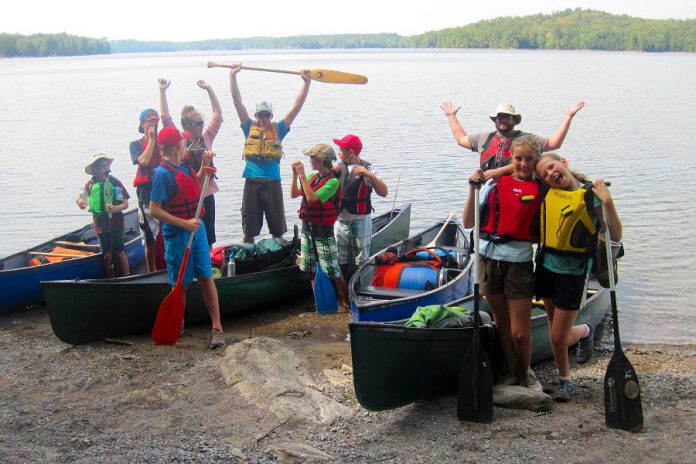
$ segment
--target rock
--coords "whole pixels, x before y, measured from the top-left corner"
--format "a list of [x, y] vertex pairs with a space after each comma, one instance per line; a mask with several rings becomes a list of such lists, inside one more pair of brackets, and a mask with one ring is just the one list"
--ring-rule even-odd
[[324, 387], [315, 383], [311, 376], [301, 364], [294, 351], [283, 342], [263, 337], [258, 337], [245, 340], [227, 348], [224, 356], [217, 364], [227, 385], [233, 387], [250, 403], [281, 418], [293, 417], [300, 420], [307, 420], [324, 424], [331, 424], [339, 418], [347, 418], [352, 415], [351, 410], [321, 393]]
[[493, 403], [497, 406], [513, 409], [521, 409], [534, 411], [538, 412], [543, 411], [550, 411], [553, 407], [553, 401], [550, 396], [542, 392], [540, 384], [536, 384], [531, 387], [515, 386], [497, 386], [493, 388]]
[[339, 370], [335, 369], [324, 369], [323, 372], [324, 376], [331, 384], [336, 386], [345, 385], [352, 383], [352, 378], [345, 375], [344, 371]]
[[279, 462], [288, 463], [300, 463], [306, 460], [321, 461], [331, 461], [332, 457], [322, 451], [307, 445], [298, 443], [280, 443], [282, 444], [275, 445], [271, 448], [272, 452], [276, 454]]

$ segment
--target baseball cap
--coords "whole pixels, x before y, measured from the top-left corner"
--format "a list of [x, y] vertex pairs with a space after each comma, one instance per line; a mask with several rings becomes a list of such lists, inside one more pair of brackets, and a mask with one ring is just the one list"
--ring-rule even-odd
[[349, 134], [341, 139], [333, 139], [333, 142], [340, 147], [349, 149], [353, 151], [357, 155], [360, 153], [363, 147], [362, 143], [359, 137], [353, 134]]

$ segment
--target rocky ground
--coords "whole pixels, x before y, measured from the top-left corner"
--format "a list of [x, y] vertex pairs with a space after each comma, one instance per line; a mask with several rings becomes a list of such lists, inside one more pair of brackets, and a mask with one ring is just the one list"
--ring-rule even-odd
[[[696, 346], [627, 345], [624, 350], [640, 376], [645, 427], [639, 434], [607, 429], [604, 424], [603, 378], [610, 354], [606, 341], [592, 362], [571, 368], [580, 388], [572, 401], [545, 413], [496, 408], [492, 424], [460, 423], [456, 417], [456, 398], [446, 397], [418, 403], [389, 412], [369, 413], [358, 405], [353, 392], [346, 315], [320, 316], [303, 310], [310, 302], [300, 301], [267, 311], [226, 319], [227, 352], [207, 350], [208, 326], [191, 327], [175, 347], [155, 347], [147, 335], [123, 338], [124, 344], [98, 343], [81, 346], [66, 345], [53, 336], [45, 309], [36, 309], [0, 317], [0, 462], [252, 462], [471, 463], [574, 462], [694, 462], [693, 446], [696, 429]], [[534, 367], [539, 378], [552, 378], [553, 364], [549, 361]], [[264, 346], [274, 355], [260, 362], [251, 348]]]

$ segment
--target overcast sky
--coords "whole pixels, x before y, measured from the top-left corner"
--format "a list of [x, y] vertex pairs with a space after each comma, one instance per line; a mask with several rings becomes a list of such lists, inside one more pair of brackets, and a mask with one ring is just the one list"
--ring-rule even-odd
[[343, 1], [321, 0], [264, 0], [260, 1], [238, 0], [165, 1], [129, 0], [10, 0], [4, 2], [0, 16], [0, 32], [28, 34], [65, 32], [76, 35], [114, 39], [185, 41], [219, 38], [239, 38], [263, 35], [279, 37], [293, 35], [395, 32], [402, 35], [420, 34], [426, 31], [458, 26], [501, 16], [520, 16], [580, 7], [652, 19], [696, 19], [696, 0], [407, 0], [357, 0]]

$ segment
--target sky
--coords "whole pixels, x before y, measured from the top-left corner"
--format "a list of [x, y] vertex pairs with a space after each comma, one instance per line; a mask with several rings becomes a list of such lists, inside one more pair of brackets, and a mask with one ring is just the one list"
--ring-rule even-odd
[[385, 0], [354, 0], [342, 2], [327, 0], [266, 0], [254, 2], [246, 0], [159, 1], [131, 0], [100, 1], [96, 0], [20, 0], [4, 2], [0, 16], [0, 32], [25, 34], [65, 32], [69, 34], [91, 37], [105, 37], [111, 40], [125, 39], [179, 41], [267, 36], [279, 37], [298, 35], [395, 32], [401, 35], [411, 35], [444, 28], [460, 26], [501, 16], [521, 16], [540, 13], [547, 14], [569, 8], [584, 8], [651, 19], [696, 19], [696, 0]]

